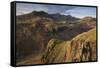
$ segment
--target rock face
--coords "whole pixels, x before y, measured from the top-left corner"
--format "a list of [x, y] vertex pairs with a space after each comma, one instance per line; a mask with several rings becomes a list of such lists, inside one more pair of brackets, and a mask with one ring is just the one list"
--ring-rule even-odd
[[48, 44], [47, 49], [43, 56], [41, 60], [42, 60], [42, 62], [47, 64], [48, 63], [58, 63], [69, 62], [73, 62], [88, 61], [95, 61], [96, 59], [96, 30], [95, 28], [87, 32], [81, 34], [77, 36], [70, 41], [65, 41], [54, 39], [50, 40]]
[[66, 43], [68, 42], [64, 41], [55, 39], [51, 39], [48, 44], [48, 46], [46, 51], [43, 56], [41, 60], [42, 60], [43, 63], [58, 63], [65, 62], [66, 56], [66, 47], [67, 49]]
[[71, 52], [72, 56], [71, 54], [72, 60], [73, 62], [86, 61], [95, 61], [96, 59], [96, 29], [95, 28], [87, 32], [81, 34], [74, 38], [71, 42]]
[[87, 41], [81, 40], [83, 41], [73, 41], [71, 44], [71, 54], [72, 62], [76, 62], [85, 61], [92, 61], [96, 60], [96, 43], [95, 42]]

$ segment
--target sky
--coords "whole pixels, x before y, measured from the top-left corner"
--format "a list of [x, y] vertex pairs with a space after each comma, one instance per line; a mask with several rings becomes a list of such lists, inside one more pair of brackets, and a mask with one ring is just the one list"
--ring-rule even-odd
[[44, 11], [50, 14], [61, 13], [59, 14], [65, 15], [69, 15], [69, 14], [76, 17], [81, 18], [86, 17], [84, 16], [89, 16], [96, 17], [96, 7], [87, 7], [77, 6], [73, 6], [69, 5], [71, 6], [65, 5], [67, 6], [63, 5], [50, 5], [46, 4], [48, 5], [42, 4], [38, 4], [24, 3], [17, 3], [16, 6], [16, 15], [20, 15], [29, 13], [33, 11]]

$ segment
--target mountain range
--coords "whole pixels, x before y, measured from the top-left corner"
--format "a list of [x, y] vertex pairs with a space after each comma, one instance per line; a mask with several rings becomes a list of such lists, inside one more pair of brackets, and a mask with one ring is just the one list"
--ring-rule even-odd
[[[78, 54], [79, 54], [78, 51], [75, 51], [75, 47], [76, 49], [79, 45], [79, 49], [81, 45], [80, 46], [81, 41], [76, 41], [76, 38], [82, 39], [81, 36], [81, 34], [83, 38], [89, 34], [89, 37], [92, 37], [92, 34], [95, 37], [97, 36], [92, 33], [96, 31], [96, 18], [88, 17], [89, 16], [82, 18], [77, 18], [70, 15], [62, 15], [59, 13], [53, 14], [49, 14], [43, 11], [34, 11], [32, 12], [27, 14], [16, 16], [16, 50], [17, 48], [16, 52], [17, 60], [16, 62], [21, 65], [24, 64], [28, 64], [24, 61], [28, 60], [29, 58], [27, 57], [33, 56], [32, 58], [34, 58], [34, 56], [40, 55], [41, 55], [41, 60], [40, 57], [38, 60], [42, 62], [40, 63], [53, 63], [70, 62], [87, 61], [89, 61], [96, 60], [95, 55], [91, 56], [94, 58], [89, 59], [90, 57], [90, 55], [85, 57], [85, 60], [83, 57], [84, 54], [81, 55], [82, 56], [80, 60], [79, 56], [77, 59]], [[89, 43], [87, 42], [84, 42], [85, 45], [83, 47], [86, 47], [86, 46], [88, 43], [90, 48], [91, 45], [92, 47], [92, 43], [90, 40]], [[93, 45], [94, 49], [93, 52], [95, 52], [96, 42], [95, 39]], [[28, 63], [29, 64], [33, 64], [33, 63], [34, 61], [32, 63], [31, 59]], [[75, 52], [76, 55], [73, 56], [73, 52]], [[72, 48], [72, 51], [71, 51], [67, 49]], [[39, 62], [35, 63], [34, 64], [39, 64], [40, 62], [38, 63]], [[84, 39], [85, 40], [87, 40], [88, 37]], [[91, 40], [95, 38], [93, 38], [89, 39]], [[82, 49], [80, 51], [84, 49], [84, 48], [80, 48]], [[87, 60], [86, 57], [89, 57]], [[63, 60], [67, 59], [66, 60], [66, 61]], [[75, 45], [77, 44], [78, 46]], [[61, 49], [60, 51], [58, 50]], [[60, 53], [59, 55], [57, 54]], [[65, 56], [68, 55], [70, 56]], [[95, 54], [97, 53], [93, 53]], [[24, 60], [25, 58], [26, 60]], [[58, 46], [55, 46], [56, 45]], [[71, 57], [73, 58], [70, 58]], [[19, 63], [20, 62], [22, 63]]]

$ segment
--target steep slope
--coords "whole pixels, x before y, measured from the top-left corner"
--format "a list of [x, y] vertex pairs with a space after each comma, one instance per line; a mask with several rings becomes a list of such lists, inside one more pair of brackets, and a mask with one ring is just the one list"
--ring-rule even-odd
[[42, 62], [47, 64], [50, 63], [59, 63], [63, 62], [61, 63], [66, 62], [73, 62], [88, 61], [95, 61], [96, 59], [96, 28], [93, 29], [87, 32], [85, 32], [77, 36], [70, 41], [66, 41], [54, 39], [51, 39], [48, 44], [47, 49], [43, 56], [41, 60], [42, 60]]
[[68, 42], [60, 40], [55, 39], [51, 39], [48, 44], [46, 51], [43, 56], [41, 60], [42, 60], [43, 63], [60, 63], [65, 62], [66, 58], [66, 53], [67, 55], [66, 51], [67, 53], [66, 49], [67, 47], [68, 49], [69, 45], [66, 46], [67, 43], [68, 45]]
[[32, 54], [34, 54], [35, 55], [43, 52], [46, 44], [47, 44], [47, 42], [50, 36], [48, 37], [47, 38], [48, 34], [49, 33], [45, 33], [47, 32], [43, 25], [38, 23], [39, 24], [36, 24], [35, 28], [32, 24], [28, 23], [30, 24], [26, 23], [27, 24], [23, 23], [25, 24], [21, 23], [23, 24], [17, 24], [16, 27], [16, 53], [17, 59], [16, 57], [17, 61], [21, 60], [21, 59], [26, 57]]

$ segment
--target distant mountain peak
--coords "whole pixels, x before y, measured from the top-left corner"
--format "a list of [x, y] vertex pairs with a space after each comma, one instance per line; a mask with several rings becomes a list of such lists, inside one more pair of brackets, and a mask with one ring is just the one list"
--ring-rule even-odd
[[95, 21], [96, 19], [92, 17], [87, 16], [83, 18], [82, 17], [82, 21]]
[[39, 14], [43, 15], [44, 14], [49, 14], [43, 11], [33, 11], [30, 13], [35, 14]]

